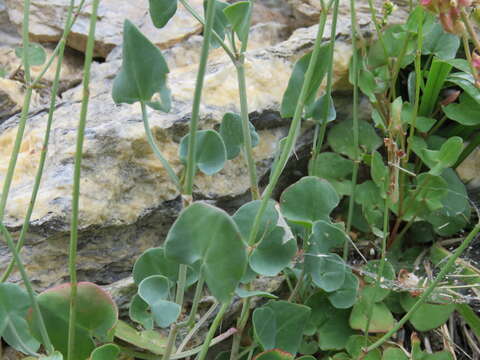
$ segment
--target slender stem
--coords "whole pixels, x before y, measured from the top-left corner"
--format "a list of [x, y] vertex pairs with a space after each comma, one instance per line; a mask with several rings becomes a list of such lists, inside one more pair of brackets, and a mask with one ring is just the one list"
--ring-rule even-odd
[[198, 359], [199, 360], [205, 360], [210, 344], [217, 329], [221, 322], [226, 311], [229, 307], [231, 302], [227, 302], [221, 305], [221, 307], [210, 327], [199, 354]]
[[68, 345], [67, 360], [72, 360], [74, 355], [75, 337], [76, 313], [77, 278], [76, 269], [77, 246], [78, 238], [79, 201], [80, 195], [80, 184], [81, 166], [84, 138], [90, 93], [89, 87], [90, 79], [90, 72], [93, 55], [98, 6], [100, 0], [94, 0], [92, 6], [92, 12], [90, 18], [90, 26], [86, 48], [83, 79], [83, 96], [80, 115], [77, 132], [77, 137], [74, 168], [73, 188], [72, 195], [72, 206], [71, 227], [69, 257], [69, 270], [71, 286], [69, 316]]
[[[322, 148], [327, 126], [327, 120], [330, 108], [330, 100], [332, 95], [333, 85], [333, 70], [334, 56], [336, 33], [339, 5], [339, 0], [334, 0], [335, 4], [332, 17], [332, 21], [330, 38], [329, 57], [329, 70], [327, 76], [327, 82], [325, 96], [327, 100], [327, 105], [324, 107], [322, 115], [323, 122], [320, 127], [317, 125], [315, 136], [315, 141], [313, 142], [314, 150], [312, 157], [314, 160], [318, 155]], [[325, 12], [325, 22], [327, 15]]]
[[480, 51], [480, 41], [474, 28], [470, 21], [468, 16], [464, 9], [462, 9], [460, 13], [461, 15], [462, 20], [469, 34], [471, 39], [473, 42], [476, 49], [476, 50]]
[[160, 161], [167, 172], [170, 179], [175, 185], [180, 192], [181, 189], [180, 181], [178, 177], [166, 158], [162, 154], [155, 141], [154, 136], [152, 132], [149, 124], [148, 115], [145, 103], [141, 101], [142, 118], [143, 120], [145, 132], [147, 136], [147, 140], [151, 148], [155, 155]]
[[391, 88], [390, 91], [391, 97], [390, 97], [392, 101], [396, 98], [396, 86], [397, 80], [401, 67], [402, 62], [407, 50], [410, 39], [411, 34], [407, 32], [407, 35], [404, 40], [400, 53], [396, 60], [392, 70]]
[[[355, 0], [350, 0], [351, 24], [351, 32], [353, 53], [352, 58], [353, 86], [353, 139], [355, 152], [354, 157], [354, 164], [352, 176], [352, 182], [351, 195], [349, 200], [349, 204], [346, 229], [348, 235], [351, 228], [355, 203], [355, 194], [359, 165], [359, 141], [358, 118], [358, 61], [356, 33], [356, 27], [357, 25], [355, 4]], [[349, 242], [345, 242], [343, 254], [344, 261], [348, 258], [349, 246]], [[371, 0], [369, 2], [376, 27], [378, 26], [376, 20], [375, 9], [372, 7]], [[379, 31], [379, 37], [381, 36]]]
[[[217, 42], [218, 42], [233, 62], [237, 61], [236, 60], [236, 57], [234, 53], [230, 50], [223, 40], [213, 28], [212, 30], [212, 34]], [[205, 26], [205, 22], [201, 15], [191, 6], [187, 0], [179, 0], [182, 4], [191, 15], [200, 23]]]
[[177, 335], [178, 330], [178, 326], [177, 323], [173, 323], [170, 328], [169, 334], [165, 351], [163, 355], [162, 360], [167, 360], [171, 359], [171, 356], [175, 342]]
[[193, 191], [193, 184], [196, 167], [196, 137], [199, 118], [200, 106], [201, 99], [208, 56], [215, 11], [215, 2], [212, 0], [207, 0], [206, 22], [204, 30], [200, 61], [197, 76], [190, 125], [190, 131], [189, 136], [186, 175], [184, 191], [185, 195], [192, 195]]
[[389, 212], [388, 201], [388, 197], [385, 198], [384, 207], [383, 230], [382, 239], [381, 258], [380, 263], [378, 269], [373, 295], [373, 299], [372, 299], [368, 310], [367, 321], [365, 329], [365, 346], [367, 346], [369, 338], [368, 335], [372, 317], [376, 297], [382, 281], [384, 269], [386, 261], [386, 252], [388, 233]]
[[238, 354], [239, 349], [243, 331], [244, 330], [248, 320], [250, 312], [250, 306], [251, 298], [244, 298], [243, 301], [242, 308], [240, 316], [237, 320], [237, 330], [238, 330], [233, 339], [230, 356], [230, 360], [237, 360]]
[[218, 305], [216, 301], [201, 318], [189, 332], [183, 340], [176, 352], [177, 353], [181, 353], [191, 339], [198, 331], [202, 326], [210, 317], [213, 312], [214, 312]]
[[16, 249], [14, 242], [9, 232], [6, 228], [3, 223], [0, 222], [0, 229], [6, 240], [8, 246], [13, 255], [18, 267], [23, 281], [32, 304], [33, 310], [38, 321], [39, 325], [39, 329], [42, 339], [42, 340], [47, 352], [49, 355], [53, 353], [54, 349], [49, 337], [40, 308], [36, 299], [35, 294], [19, 253]]
[[[376, 13], [376, 10], [372, 0], [368, 0], [369, 8], [371, 15], [377, 34], [378, 37], [383, 50], [385, 58], [386, 58], [387, 62], [389, 62], [389, 58], [388, 53], [384, 39], [382, 30], [379, 25]], [[355, 22], [355, 28], [357, 25], [355, 20]], [[352, 32], [356, 30], [352, 28], [352, 31]], [[352, 23], [352, 27], [354, 26], [354, 23]]]
[[311, 82], [315, 68], [319, 58], [321, 42], [322, 42], [324, 27], [319, 25], [313, 51], [298, 100], [295, 111], [284, 146], [278, 159], [277, 164], [273, 170], [270, 180], [262, 196], [262, 201], [259, 209], [255, 217], [251, 232], [249, 238], [248, 244], [253, 245], [259, 230], [260, 222], [266, 209], [269, 200], [281, 174], [285, 166], [294, 147], [298, 134], [306, 98]]
[[462, 42], [465, 54], [471, 73], [475, 80], [476, 78], [477, 80], [477, 74], [478, 76], [477, 70], [473, 64], [472, 54], [470, 48], [469, 40], [468, 38], [468, 34], [464, 29], [462, 36], [461, 35], [462, 41]]
[[184, 264], [180, 264], [179, 267], [179, 272], [177, 284], [177, 288], [175, 302], [182, 307], [183, 305], [184, 295], [186, 283], [187, 267], [188, 266]]
[[29, 86], [31, 79], [30, 67], [28, 55], [28, 50], [30, 46], [29, 39], [29, 24], [30, 2], [29, 0], [24, 0], [23, 8], [24, 8], [22, 32], [23, 47], [22, 60], [24, 68], [24, 76], [27, 87], [19, 123], [17, 128], [17, 132], [8, 167], [3, 184], [0, 200], [0, 222], [3, 222], [6, 205], [19, 153], [23, 137], [31, 100], [33, 89]]
[[427, 299], [436, 288], [439, 282], [443, 280], [452, 266], [458, 258], [468, 247], [480, 231], [480, 222], [472, 230], [445, 264], [436, 278], [422, 294], [419, 299], [397, 324], [389, 331], [377, 341], [365, 349], [365, 353], [371, 351], [377, 348], [387, 341], [393, 335], [405, 324], [416, 311]]
[[301, 271], [299, 278], [295, 286], [288, 299], [288, 302], [290, 302], [294, 301], [297, 294], [301, 287], [302, 287], [305, 275], [305, 264]]
[[260, 198], [260, 193], [258, 185], [257, 169], [253, 155], [253, 149], [251, 137], [249, 115], [247, 97], [246, 80], [244, 64], [244, 54], [242, 53], [239, 60], [236, 65], [237, 76], [239, 89], [242, 124], [242, 131], [244, 142], [244, 154], [247, 164], [250, 181], [250, 186], [252, 197], [255, 201]]
[[195, 321], [195, 317], [198, 310], [198, 307], [202, 294], [203, 287], [205, 278], [201, 274], [197, 282], [194, 297], [192, 302], [192, 306], [190, 312], [189, 317], [187, 320], [187, 325], [185, 326], [189, 327], [193, 325]]
[[[26, 235], [28, 231], [31, 217], [33, 211], [41, 181], [45, 164], [53, 118], [60, 81], [61, 69], [66, 41], [66, 35], [68, 30], [73, 22], [72, 15], [75, 0], [71, 0], [67, 15], [66, 28], [62, 37], [57, 47], [58, 49], [58, 57], [55, 77], [52, 86], [49, 111], [48, 116], [45, 133], [36, 174], [29, 204], [22, 227], [16, 248], [19, 253], [23, 246]], [[0, 282], [5, 282], [13, 270], [15, 262], [13, 258], [0, 280]]]

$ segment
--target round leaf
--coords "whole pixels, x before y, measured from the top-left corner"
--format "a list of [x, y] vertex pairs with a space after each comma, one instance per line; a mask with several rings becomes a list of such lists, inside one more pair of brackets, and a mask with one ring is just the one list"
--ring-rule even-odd
[[337, 226], [322, 220], [314, 222], [312, 230], [312, 234], [309, 239], [308, 244], [308, 252], [315, 254], [327, 254], [331, 249], [336, 248], [343, 247], [345, 243], [349, 241], [347, 234]]
[[359, 285], [359, 281], [357, 277], [350, 271], [345, 272], [345, 278], [343, 283], [341, 287], [332, 293], [328, 294], [328, 299], [333, 306], [338, 309], [345, 309], [349, 308], [353, 306], [357, 300], [357, 293]]
[[[203, 130], [197, 132], [196, 149], [196, 163], [198, 168], [204, 173], [208, 175], [212, 175], [222, 170], [227, 158], [226, 148], [220, 135], [215, 130]], [[187, 162], [188, 150], [189, 134], [185, 135], [180, 142], [179, 155], [181, 160], [185, 163]]]
[[280, 200], [282, 214], [290, 221], [310, 227], [316, 220], [324, 220], [328, 221], [330, 213], [339, 204], [339, 198], [336, 192], [328, 181], [311, 176], [303, 178], [296, 183], [287, 188], [282, 194]]
[[[27, 54], [30, 66], [39, 66], [44, 64], [46, 60], [47, 55], [45, 50], [40, 44], [34, 43], [30, 43], [29, 45]], [[18, 47], [16, 48], [15, 49], [15, 54], [18, 58], [22, 59], [23, 57], [23, 47]]]
[[91, 355], [90, 360], [113, 360], [117, 359], [117, 358], [120, 353], [120, 349], [117, 345], [113, 344], [106, 344], [97, 348], [93, 351]]
[[149, 307], [147, 303], [146, 303], [138, 294], [134, 295], [130, 304], [129, 311], [129, 315], [132, 320], [141, 324], [142, 324], [145, 329], [149, 330], [153, 330], [153, 318], [152, 314], [148, 311]]
[[283, 351], [279, 349], [273, 349], [259, 354], [255, 356], [254, 360], [294, 360], [294, 355], [291, 354], [287, 352]]
[[[417, 331], [428, 331], [439, 327], [445, 323], [449, 318], [451, 314], [455, 309], [455, 303], [445, 304], [433, 304], [423, 303], [413, 314], [409, 320]], [[405, 311], [409, 311], [411, 307], [415, 304], [418, 299], [415, 298], [406, 293], [401, 298], [400, 302]]]
[[[237, 225], [244, 240], [248, 241], [252, 227], [261, 204], [261, 200], [254, 200], [242, 205], [233, 216], [233, 219]], [[275, 229], [279, 219], [279, 215], [275, 207], [275, 202], [271, 199], [268, 203], [265, 211], [260, 222], [259, 230], [257, 236], [256, 243], [266, 236], [267, 236]]]
[[311, 169], [310, 173], [312, 175], [327, 179], [342, 179], [346, 177], [352, 173], [353, 165], [353, 160], [347, 159], [336, 153], [329, 152], [325, 152], [320, 154], [316, 157], [315, 162], [311, 164]]
[[[76, 341], [72, 360], [84, 360], [89, 357], [95, 346], [92, 338], [92, 334], [105, 337], [117, 322], [118, 312], [116, 305], [107, 293], [98, 286], [92, 283], [86, 282], [78, 283], [76, 302], [77, 302], [77, 313], [75, 325]], [[69, 311], [71, 284], [64, 284], [59, 286], [49, 289], [40, 294], [37, 298], [46, 327], [54, 348], [61, 352], [65, 357], [67, 353], [68, 343]], [[41, 339], [38, 324], [38, 320], [33, 312], [30, 311], [28, 319], [33, 333], [37, 339]]]
[[353, 307], [350, 318], [350, 325], [353, 329], [365, 331], [368, 317], [370, 313], [370, 309], [372, 310], [371, 314], [371, 318], [368, 329], [369, 333], [384, 333], [389, 331], [394, 326], [395, 322], [392, 314], [388, 308], [384, 303], [376, 303], [372, 305], [369, 301], [363, 299], [357, 302]]
[[306, 272], [311, 275], [314, 283], [323, 290], [330, 292], [340, 289], [344, 282], [346, 271], [345, 272], [346, 267], [345, 263], [341, 257], [334, 253], [326, 255], [320, 254], [317, 255], [305, 254], [305, 262]]
[[209, 288], [213, 295], [221, 302], [229, 301], [245, 271], [247, 262], [246, 246], [236, 225], [228, 214], [222, 210], [204, 203], [195, 203], [183, 210], [169, 231], [165, 244], [166, 256], [182, 264], [193, 264], [198, 261]]

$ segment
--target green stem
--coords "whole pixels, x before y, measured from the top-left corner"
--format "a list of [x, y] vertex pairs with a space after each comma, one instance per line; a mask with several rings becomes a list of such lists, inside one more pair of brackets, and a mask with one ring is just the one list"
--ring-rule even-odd
[[244, 64], [244, 54], [242, 53], [236, 65], [237, 76], [239, 89], [240, 103], [242, 123], [242, 131], [244, 142], [244, 154], [247, 164], [250, 181], [250, 186], [252, 197], [255, 200], [260, 199], [260, 193], [258, 185], [257, 169], [253, 155], [253, 149], [251, 137], [249, 115], [247, 97], [246, 80]]
[[36, 317], [39, 323], [39, 328], [43, 343], [47, 352], [49, 355], [53, 353], [54, 349], [49, 337], [40, 308], [36, 299], [35, 294], [19, 253], [16, 249], [14, 242], [9, 232], [6, 228], [3, 223], [0, 222], [0, 229], [6, 240], [8, 246], [13, 255], [19, 269], [20, 273], [28, 294]]
[[[212, 30], [212, 34], [217, 42], [219, 43], [229, 57], [234, 62], [236, 61], [236, 57], [234, 53], [230, 50], [223, 40], [213, 28]], [[179, 0], [182, 4], [191, 15], [200, 23], [205, 26], [205, 22], [201, 15], [189, 4], [187, 0]]]
[[[353, 53], [352, 58], [353, 86], [353, 140], [355, 151], [354, 157], [355, 159], [352, 176], [352, 182], [351, 195], [349, 200], [349, 204], [346, 229], [347, 234], [350, 232], [352, 223], [354, 206], [355, 204], [355, 195], [359, 164], [359, 141], [358, 118], [358, 59], [356, 33], [356, 15], [355, 2], [354, 0], [350, 0], [351, 18], [351, 32]], [[345, 242], [343, 254], [343, 259], [347, 261], [349, 249], [349, 242]], [[376, 21], [375, 9], [372, 7], [371, 0], [369, 2], [376, 28], [378, 25]], [[379, 31], [379, 39], [381, 35]]]
[[180, 264], [177, 284], [177, 288], [175, 302], [182, 307], [183, 305], [184, 295], [186, 283], [187, 269], [187, 265], [183, 264]]
[[386, 249], [387, 245], [389, 216], [388, 197], [386, 197], [384, 204], [383, 232], [382, 240], [381, 257], [380, 263], [378, 269], [373, 296], [368, 310], [367, 321], [365, 329], [365, 346], [367, 346], [369, 338], [368, 334], [372, 318], [375, 301], [383, 276], [384, 269], [386, 261]]
[[165, 351], [163, 355], [162, 360], [170, 360], [173, 349], [177, 335], [178, 330], [178, 326], [177, 323], [173, 323], [170, 328], [169, 334]]
[[179, 179], [175, 172], [167, 160], [162, 154], [155, 141], [154, 136], [152, 132], [149, 124], [148, 115], [145, 103], [141, 100], [142, 120], [143, 118], [144, 127], [148, 142], [151, 148], [155, 155], [160, 161], [167, 172], [170, 179], [175, 185], [179, 191], [181, 191], [181, 187]]
[[397, 80], [401, 67], [402, 62], [407, 50], [410, 39], [411, 34], [409, 32], [405, 38], [405, 39], [403, 44], [399, 55], [397, 58], [392, 70], [391, 89], [391, 100], [393, 101], [396, 97], [396, 86]]
[[[329, 114], [330, 104], [330, 100], [332, 95], [333, 85], [333, 72], [334, 56], [336, 33], [339, 5], [339, 0], [334, 0], [335, 4], [332, 17], [332, 21], [330, 38], [329, 57], [329, 69], [327, 77], [327, 82], [325, 96], [328, 102], [326, 106], [324, 107], [322, 115], [323, 122], [320, 127], [317, 124], [315, 135], [315, 140], [313, 143], [314, 149], [312, 157], [314, 160], [318, 156], [321, 151], [323, 144], [326, 131], [328, 114]], [[327, 14], [325, 12], [325, 23]]]
[[365, 349], [367, 353], [377, 348], [389, 340], [391, 336], [395, 334], [411, 317], [417, 310], [427, 299], [436, 288], [439, 282], [443, 280], [452, 266], [458, 258], [468, 247], [480, 231], [480, 222], [472, 230], [442, 268], [440, 272], [436, 278], [422, 294], [419, 299], [395, 326], [377, 341]]
[[24, 11], [22, 31], [23, 47], [22, 60], [24, 68], [24, 76], [27, 87], [19, 123], [17, 128], [17, 132], [8, 167], [3, 184], [0, 200], [0, 222], [3, 222], [5, 209], [15, 170], [25, 129], [26, 122], [29, 110], [33, 89], [29, 86], [31, 79], [30, 67], [28, 55], [29, 43], [29, 22], [30, 0], [24, 0], [24, 6], [23, 4]]
[[468, 16], [464, 9], [462, 9], [460, 15], [461, 13], [462, 22], [463, 22], [472, 41], [477, 51], [480, 51], [480, 41], [474, 28], [470, 21]]
[[248, 320], [250, 312], [250, 306], [251, 298], [244, 298], [243, 301], [242, 308], [240, 316], [237, 321], [237, 333], [234, 335], [231, 350], [230, 356], [230, 360], [236, 360], [239, 358], [238, 354], [243, 331], [244, 330]]
[[290, 302], [294, 301], [297, 294], [301, 287], [302, 287], [305, 275], [305, 264], [301, 271], [299, 278], [295, 286], [288, 299], [288, 302]]
[[320, 48], [322, 41], [324, 27], [319, 25], [313, 51], [298, 100], [293, 118], [289, 130], [287, 137], [276, 165], [272, 172], [269, 183], [266, 188], [262, 196], [262, 201], [259, 209], [255, 217], [248, 243], [251, 247], [254, 243], [259, 230], [261, 220], [268, 204], [268, 202], [272, 195], [273, 191], [294, 147], [300, 127], [303, 112], [307, 95], [319, 56], [320, 52]]
[[[389, 58], [388, 53], [384, 39], [382, 29], [381, 29], [377, 19], [376, 10], [372, 0], [368, 0], [370, 13], [376, 30], [377, 34], [378, 37], [383, 50], [385, 58], [386, 58], [387, 62], [389, 62]], [[352, 28], [352, 33], [353, 32], [357, 30]], [[355, 26], [357, 26], [356, 21], [355, 19]], [[352, 27], [354, 26], [354, 23], [352, 23]], [[354, 50], [356, 49], [355, 47]]]
[[188, 195], [192, 195], [193, 191], [193, 184], [196, 167], [196, 137], [198, 125], [201, 99], [207, 62], [214, 19], [215, 9], [215, 2], [212, 0], [207, 0], [206, 22], [204, 30], [200, 61], [197, 76], [190, 125], [186, 173], [185, 185], [184, 190], [184, 194]]
[[191, 327], [195, 322], [195, 317], [198, 310], [198, 306], [202, 295], [202, 293], [204, 282], [204, 276], [200, 275], [196, 285], [196, 288], [188, 320], [187, 321], [187, 327]]
[[[31, 217], [37, 197], [42, 177], [47, 154], [50, 135], [56, 103], [60, 80], [61, 71], [67, 34], [73, 22], [72, 20], [72, 16], [75, 0], [71, 0], [67, 15], [66, 28], [58, 45], [58, 57], [55, 77], [52, 86], [49, 111], [48, 116], [45, 133], [36, 174], [29, 204], [22, 227], [16, 248], [19, 253], [23, 246], [29, 227]], [[0, 282], [5, 282], [8, 278], [13, 270], [15, 262], [13, 258], [0, 280]]]
[[197, 360], [205, 360], [209, 347], [215, 333], [227, 309], [229, 308], [230, 302], [225, 302], [221, 307], [210, 327], [206, 337], [203, 344]]
[[69, 262], [69, 270], [71, 286], [69, 315], [68, 344], [67, 360], [73, 360], [75, 341], [76, 309], [77, 282], [76, 265], [78, 234], [79, 204], [80, 192], [80, 184], [81, 166], [84, 138], [90, 93], [89, 87], [90, 79], [90, 72], [95, 41], [95, 33], [99, 0], [94, 0], [92, 6], [92, 10], [90, 18], [90, 26], [86, 48], [83, 79], [83, 96], [79, 121], [78, 125], [74, 169], [72, 200], [71, 232], [70, 237]]

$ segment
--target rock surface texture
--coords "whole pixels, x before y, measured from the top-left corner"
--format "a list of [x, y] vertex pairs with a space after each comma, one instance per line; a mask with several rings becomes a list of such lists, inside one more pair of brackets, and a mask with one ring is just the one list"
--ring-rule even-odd
[[[179, 141], [188, 129], [201, 37], [201, 28], [182, 8], [167, 27], [159, 31], [153, 28], [148, 15], [148, 1], [104, 0], [101, 5], [96, 42], [97, 56], [108, 58], [106, 62], [94, 64], [92, 71], [91, 96], [82, 164], [80, 230], [78, 262], [79, 280], [87, 279], [102, 284], [109, 284], [128, 275], [137, 256], [147, 248], [160, 245], [180, 208], [179, 194], [167, 178], [165, 171], [148, 146], [138, 105], [115, 105], [111, 98], [112, 81], [121, 66], [122, 21], [128, 16], [148, 37], [163, 49], [170, 67], [169, 82], [173, 98], [172, 111], [168, 114], [150, 111], [150, 124], [159, 146], [178, 173], [184, 169], [177, 156]], [[246, 65], [249, 106], [252, 120], [260, 135], [260, 142], [254, 151], [258, 174], [263, 177], [267, 174], [276, 152], [279, 140], [286, 135], [290, 119], [282, 119], [277, 112], [295, 61], [312, 47], [318, 26], [308, 26], [318, 18], [318, 12], [304, 10], [303, 4], [311, 6], [309, 1], [259, 0], [259, 14], [255, 19]], [[67, 260], [74, 151], [82, 88], [79, 84], [80, 64], [73, 59], [64, 65], [63, 79], [66, 89], [56, 111], [44, 174], [23, 256], [29, 273], [37, 288], [44, 288], [67, 280]], [[18, 232], [25, 215], [40, 153], [48, 110], [40, 105], [30, 114], [6, 211], [5, 222], [14, 233]], [[210, 55], [201, 110], [200, 128], [217, 128], [226, 111], [239, 112], [237, 81], [233, 64], [217, 48]], [[194, 197], [211, 201], [232, 210], [248, 197], [248, 173], [243, 159], [240, 157], [227, 163], [224, 169], [213, 177], [197, 175]], [[33, 41], [54, 42], [60, 38], [68, 0], [32, 0], [31, 37]], [[348, 36], [350, 30], [349, 19], [343, 15], [338, 23], [334, 78], [339, 118], [348, 116], [350, 97], [347, 76], [348, 64], [351, 52]], [[0, 127], [0, 184], [4, 178], [19, 119], [17, 115], [4, 120]], [[84, 50], [90, 5], [87, 1], [68, 40], [69, 46], [80, 51]], [[20, 27], [22, 7], [20, 0], [5, 0], [8, 21]], [[359, 24], [362, 29], [370, 29], [367, 0], [358, 1]], [[298, 144], [298, 154], [311, 142], [311, 124], [306, 123]], [[4, 270], [11, 259], [4, 242], [0, 240], [0, 271]], [[12, 81], [17, 103], [21, 102], [21, 81], [1, 79], [5, 83]], [[400, 6], [394, 17], [399, 21], [406, 16], [406, 11]], [[348, 1], [341, 1], [342, 14], [348, 13]], [[326, 23], [325, 40], [330, 36], [330, 23]], [[11, 103], [0, 91], [0, 102]], [[193, 0], [198, 9], [203, 1]], [[0, 1], [0, 20], [4, 17]], [[0, 65], [5, 59], [6, 55], [0, 55]], [[48, 72], [45, 81], [52, 81]], [[11, 278], [19, 279], [15, 272]]]

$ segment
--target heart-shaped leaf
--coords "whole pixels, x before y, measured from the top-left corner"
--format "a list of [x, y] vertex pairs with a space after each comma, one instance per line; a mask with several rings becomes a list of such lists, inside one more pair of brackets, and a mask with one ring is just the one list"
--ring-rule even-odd
[[[223, 117], [219, 132], [224, 142], [226, 149], [227, 153], [227, 157], [229, 160], [233, 159], [238, 156], [244, 143], [242, 128], [242, 121], [241, 117], [237, 114], [233, 113], [226, 113]], [[252, 146], [258, 145], [259, 141], [259, 137], [253, 125], [249, 121], [249, 126], [250, 134], [252, 142]], [[236, 3], [230, 6], [236, 5], [241, 3]]]
[[[346, 155], [352, 159], [355, 159], [356, 151], [353, 140], [353, 122], [350, 120], [345, 120], [333, 126], [329, 133], [327, 140], [329, 145], [335, 152]], [[371, 124], [365, 121], [359, 121], [359, 143], [360, 149], [358, 149], [359, 153], [362, 152], [371, 153], [382, 145], [382, 141]]]
[[[46, 60], [47, 55], [45, 50], [40, 44], [34, 43], [30, 43], [28, 47], [27, 55], [28, 57], [29, 65], [32, 66], [39, 66], [44, 64]], [[23, 47], [16, 47], [15, 50], [15, 54], [18, 58], [22, 59], [23, 57]]]
[[[160, 50], [152, 43], [139, 31], [137, 27], [128, 20], [125, 20], [123, 30], [123, 62], [120, 72], [115, 79], [113, 85], [112, 96], [115, 103], [125, 103], [132, 104], [138, 101], [143, 102], [156, 109], [168, 112], [171, 105], [170, 92], [166, 84], [167, 74], [169, 71], [167, 64]], [[157, 93], [160, 95], [160, 99], [152, 102], [152, 97]]]
[[369, 333], [384, 333], [390, 330], [394, 326], [395, 322], [392, 314], [388, 308], [384, 303], [375, 303], [373, 305], [363, 297], [353, 307], [350, 317], [350, 325], [353, 329], [365, 331], [370, 313], [371, 315], [368, 329]]
[[241, 42], [245, 42], [248, 38], [249, 29], [250, 25], [251, 7], [250, 1], [239, 1], [223, 9], [225, 15], [231, 25], [233, 30], [237, 35]]
[[180, 305], [167, 300], [170, 295], [170, 281], [165, 276], [157, 275], [153, 275], [146, 278], [139, 284], [138, 295], [149, 305], [152, 312], [155, 323], [161, 327], [167, 327], [171, 324], [176, 321], [181, 311]]
[[155, 27], [160, 28], [164, 27], [168, 22], [175, 14], [177, 10], [177, 4], [178, 0], [149, 0], [149, 8], [150, 16]]
[[[76, 340], [72, 360], [85, 360], [89, 356], [95, 347], [92, 336], [98, 336], [102, 337], [107, 336], [110, 331], [117, 322], [118, 312], [116, 305], [108, 294], [98, 286], [92, 283], [86, 282], [78, 283], [76, 302], [77, 302], [77, 313], [75, 325]], [[68, 338], [69, 316], [70, 299], [71, 285], [68, 283], [49, 289], [38, 295], [37, 300], [51, 341], [55, 349], [56, 349], [66, 356], [68, 347]], [[38, 320], [34, 312], [30, 311], [28, 316], [28, 320], [33, 333], [37, 340], [41, 338], [38, 324]]]
[[[136, 261], [133, 270], [133, 277], [135, 284], [139, 285], [142, 280], [152, 275], [162, 275], [166, 277], [171, 281], [171, 285], [174, 285], [178, 278], [178, 274], [179, 264], [166, 257], [165, 252], [163, 247], [159, 247], [157, 248], [151, 248], [145, 251]], [[187, 274], [187, 287], [193, 284], [197, 281], [198, 275], [192, 267], [188, 267]]]
[[427, 55], [435, 55], [440, 59], [446, 60], [454, 58], [457, 52], [460, 45], [460, 41], [459, 37], [453, 34], [445, 32], [442, 26], [439, 22], [431, 26], [428, 32], [424, 34], [423, 44], [422, 49], [422, 54]]
[[480, 104], [474, 100], [471, 96], [464, 92], [460, 97], [459, 103], [452, 103], [442, 109], [448, 118], [457, 122], [463, 125], [470, 126], [475, 126], [480, 125]]
[[339, 197], [334, 189], [328, 181], [312, 176], [304, 177], [297, 182], [286, 189], [282, 194], [280, 200], [282, 214], [290, 221], [309, 227], [311, 227], [316, 220], [324, 220], [329, 221], [329, 216], [331, 212], [339, 203]]
[[227, 213], [222, 210], [207, 204], [197, 202], [182, 211], [168, 233], [165, 245], [166, 256], [180, 263], [190, 265], [199, 262], [201, 271], [205, 277], [207, 285], [214, 296], [221, 302], [229, 301], [245, 271], [247, 262], [246, 246], [235, 223]]
[[342, 258], [336, 254], [333, 253], [329, 254], [305, 254], [305, 269], [308, 274], [310, 274], [315, 285], [328, 292], [331, 292], [340, 289], [344, 282], [346, 271], [346, 265]]
[[4, 283], [0, 283], [0, 338], [2, 338], [11, 346], [17, 350], [27, 354], [34, 354], [41, 345], [32, 335], [25, 319], [28, 310], [31, 305], [30, 299], [26, 291], [16, 284]]
[[255, 335], [259, 342], [265, 350], [269, 350], [275, 348], [288, 352], [292, 354], [296, 354], [302, 338], [303, 329], [310, 314], [310, 308], [306, 306], [292, 303], [285, 301], [276, 301], [272, 300], [265, 305], [255, 310], [253, 316], [253, 322]]
[[330, 252], [333, 248], [343, 247], [345, 243], [349, 241], [347, 234], [338, 226], [323, 220], [319, 220], [314, 223], [312, 229], [312, 233], [309, 239], [308, 252], [314, 254], [326, 254]]
[[[330, 95], [328, 101], [326, 95], [322, 95], [307, 109], [305, 117], [308, 118], [312, 117], [315, 120], [321, 124], [325, 122], [333, 122], [336, 118], [336, 111], [333, 99]], [[325, 108], [328, 106], [328, 109]]]
[[[220, 135], [215, 130], [202, 130], [197, 132], [196, 149], [196, 164], [200, 171], [207, 175], [212, 175], [222, 170], [227, 159], [227, 155], [225, 145]], [[191, 135], [188, 134], [181, 139], [179, 150], [179, 158], [185, 163], [187, 163], [189, 136]]]
[[113, 344], [104, 344], [93, 351], [90, 357], [90, 360], [113, 360], [117, 359], [117, 358], [120, 353], [120, 349], [117, 345]]

